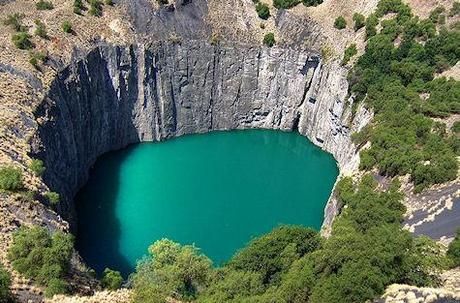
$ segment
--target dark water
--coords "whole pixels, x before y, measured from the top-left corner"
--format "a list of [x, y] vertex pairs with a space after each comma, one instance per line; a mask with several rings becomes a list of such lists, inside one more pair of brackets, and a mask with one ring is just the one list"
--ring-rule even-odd
[[278, 224], [300, 224], [319, 229], [323, 219], [323, 211], [334, 182], [338, 174], [337, 166], [332, 156], [322, 151], [305, 138], [296, 133], [288, 133], [266, 130], [248, 130], [246, 131], [216, 132], [208, 134], [187, 136], [160, 143], [144, 143], [131, 146], [123, 150], [109, 153], [100, 158], [92, 171], [88, 182], [76, 198], [79, 221], [77, 247], [86, 262], [99, 273], [106, 267], [120, 270], [125, 276], [134, 270], [137, 260], [145, 254], [149, 245], [160, 238], [168, 238], [183, 244], [195, 244], [218, 265], [229, 258], [253, 237], [269, 231]]

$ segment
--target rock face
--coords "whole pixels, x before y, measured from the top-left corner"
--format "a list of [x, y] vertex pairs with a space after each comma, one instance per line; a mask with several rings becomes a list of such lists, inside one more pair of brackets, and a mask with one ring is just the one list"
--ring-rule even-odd
[[[73, 197], [87, 179], [89, 169], [101, 154], [139, 141], [158, 141], [187, 134], [231, 129], [262, 128], [298, 131], [313, 142], [334, 155], [342, 172], [350, 171], [356, 168], [359, 160], [354, 146], [350, 140], [351, 129], [356, 130], [365, 125], [371, 117], [364, 111], [359, 111], [354, 122], [350, 116], [350, 102], [346, 101], [347, 91], [346, 70], [336, 63], [324, 64], [318, 54], [295, 51], [288, 49], [253, 47], [241, 45], [214, 45], [201, 41], [188, 41], [182, 44], [164, 43], [123, 47], [108, 45], [99, 46], [61, 71], [52, 85], [46, 98], [36, 112], [38, 121], [44, 121], [39, 128], [34, 147], [35, 155], [44, 160], [47, 168], [44, 179], [51, 189], [60, 193], [64, 198], [60, 211], [70, 222], [74, 222]], [[330, 223], [336, 207], [330, 203], [326, 212], [326, 222]]]

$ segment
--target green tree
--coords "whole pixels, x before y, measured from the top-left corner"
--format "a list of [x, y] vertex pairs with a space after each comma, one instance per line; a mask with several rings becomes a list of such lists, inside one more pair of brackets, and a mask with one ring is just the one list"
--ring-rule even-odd
[[264, 4], [265, 3], [258, 2], [256, 5], [256, 10], [260, 18], [265, 20], [269, 18], [270, 16], [270, 11], [268, 5]]
[[279, 9], [288, 9], [297, 5], [302, 1], [300, 0], [273, 0], [273, 6]]
[[30, 49], [34, 47], [33, 43], [30, 40], [31, 36], [28, 33], [24, 32], [18, 32], [12, 36], [12, 41], [15, 46], [19, 49], [25, 50]]
[[305, 6], [309, 7], [310, 6], [316, 6], [324, 2], [322, 1], [324, 0], [302, 0], [302, 2]]
[[203, 290], [209, 279], [212, 262], [205, 256], [199, 253], [198, 249], [193, 246], [183, 246], [166, 239], [157, 241], [149, 247], [149, 256], [138, 264], [135, 274], [130, 278], [134, 289], [134, 302], [141, 302], [146, 303], [155, 302], [164, 302], [166, 297], [172, 297], [179, 300], [187, 300], [194, 299]]
[[14, 191], [19, 190], [23, 188], [23, 179], [22, 172], [20, 169], [12, 167], [13, 166], [6, 166], [4, 167], [0, 167], [0, 190]]
[[340, 16], [336, 18], [334, 22], [334, 27], [340, 30], [341, 29], [342, 29], [346, 28], [347, 24], [345, 18], [342, 16]]
[[353, 16], [354, 26], [354, 30], [357, 31], [363, 27], [365, 26], [365, 19], [364, 15], [358, 13], [354, 13]]
[[275, 38], [273, 33], [268, 33], [264, 36], [263, 43], [266, 45], [270, 47], [274, 46], [275, 42]]
[[122, 285], [123, 281], [123, 277], [122, 277], [120, 272], [119, 271], [115, 271], [108, 268], [106, 268], [103, 273], [103, 276], [101, 280], [102, 286], [107, 289], [111, 290], [115, 290], [119, 289]]
[[358, 51], [355, 43], [354, 43], [345, 49], [344, 56], [342, 62], [343, 65], [346, 65], [352, 57], [356, 55]]
[[37, 176], [41, 176], [44, 172], [45, 171], [45, 167], [43, 161], [39, 159], [32, 159], [29, 165], [29, 169]]
[[6, 303], [10, 302], [10, 295], [11, 277], [7, 270], [0, 264], [0, 303]]
[[36, 4], [36, 8], [39, 10], [52, 10], [54, 7], [52, 3], [53, 2], [43, 0], [39, 0]]
[[73, 31], [72, 26], [70, 22], [71, 21], [65, 20], [62, 24], [62, 30], [66, 33], [72, 33]]
[[48, 285], [45, 290], [45, 297], [50, 298], [51, 298], [55, 295], [68, 293], [69, 289], [69, 284], [65, 281], [61, 279], [53, 278], [48, 283]]
[[453, 262], [453, 266], [456, 267], [460, 266], [460, 229], [458, 229], [456, 233], [456, 235], [454, 239], [449, 245], [447, 253], [447, 255], [452, 261]]

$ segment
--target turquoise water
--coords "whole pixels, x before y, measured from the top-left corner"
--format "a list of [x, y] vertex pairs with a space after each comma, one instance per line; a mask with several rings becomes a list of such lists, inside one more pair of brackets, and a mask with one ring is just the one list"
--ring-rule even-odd
[[78, 216], [77, 248], [88, 265], [100, 272], [106, 267], [120, 270], [125, 276], [134, 270], [136, 261], [146, 253], [148, 246], [156, 240], [166, 238], [185, 244], [195, 244], [218, 265], [227, 260], [253, 237], [269, 231], [278, 224], [300, 224], [319, 229], [323, 219], [323, 211], [338, 172], [335, 160], [299, 134], [265, 130], [245, 130], [186, 136], [160, 143], [142, 143], [102, 156], [91, 171], [89, 181], [76, 197]]

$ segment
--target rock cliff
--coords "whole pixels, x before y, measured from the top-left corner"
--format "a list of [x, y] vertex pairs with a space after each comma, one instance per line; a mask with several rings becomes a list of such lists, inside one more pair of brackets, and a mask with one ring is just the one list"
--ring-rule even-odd
[[[371, 116], [364, 110], [358, 111], [357, 118], [352, 122], [350, 107], [353, 99], [347, 100], [347, 90], [346, 71], [336, 62], [325, 64], [317, 54], [287, 49], [231, 44], [211, 44], [201, 41], [188, 41], [184, 43], [159, 43], [125, 46], [101, 45], [78, 58], [59, 72], [46, 97], [36, 111], [36, 118], [41, 123], [33, 144], [33, 155], [44, 160], [47, 168], [44, 179], [49, 187], [63, 195], [65, 203], [61, 203], [60, 213], [74, 223], [73, 196], [86, 180], [91, 166], [101, 154], [139, 141], [159, 141], [182, 135], [219, 130], [254, 128], [280, 129], [286, 131], [298, 131], [313, 142], [334, 155], [342, 172], [355, 170], [359, 160], [349, 135], [367, 123]], [[335, 200], [331, 200], [326, 211], [326, 221], [329, 225], [336, 211]]]

